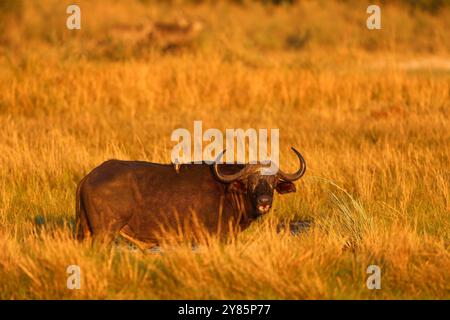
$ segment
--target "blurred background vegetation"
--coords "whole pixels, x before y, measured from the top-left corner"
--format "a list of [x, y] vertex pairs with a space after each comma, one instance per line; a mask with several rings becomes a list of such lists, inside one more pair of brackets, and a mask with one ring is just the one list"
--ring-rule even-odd
[[[123, 59], [147, 57], [155, 48], [151, 43], [142, 43], [139, 32], [124, 34], [131, 29], [143, 30], [147, 24], [157, 22], [173, 23], [181, 18], [201, 22], [203, 31], [189, 46], [189, 50], [215, 49], [243, 56], [248, 55], [248, 50], [258, 49], [261, 53], [340, 50], [348, 51], [359, 50], [365, 52], [384, 51], [404, 53], [448, 53], [450, 49], [449, 22], [450, 0], [411, 0], [377, 1], [382, 8], [382, 30], [372, 31], [364, 27], [367, 18], [366, 7], [373, 2], [344, 0], [329, 1], [273, 0], [248, 1], [242, 0], [217, 1], [199, 0], [175, 0], [169, 1], [131, 0], [126, 3], [127, 9], [122, 11], [124, 3], [119, 1], [78, 1], [82, 11], [82, 29], [76, 33], [65, 28], [67, 1], [1, 0], [0, 5], [0, 45], [4, 54], [11, 48], [17, 56], [31, 45], [35, 51], [38, 43], [59, 48], [68, 56], [102, 59]], [[252, 15], [245, 14], [250, 10]]]

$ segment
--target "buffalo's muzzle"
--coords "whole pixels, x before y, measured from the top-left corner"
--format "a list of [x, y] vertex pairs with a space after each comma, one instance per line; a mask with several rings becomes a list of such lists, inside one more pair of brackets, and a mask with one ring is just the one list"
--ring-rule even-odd
[[271, 207], [272, 201], [271, 197], [269, 196], [261, 196], [257, 198], [257, 210], [259, 214], [264, 214], [268, 213]]
[[268, 213], [271, 207], [270, 205], [258, 205], [257, 208], [259, 214], [264, 214]]

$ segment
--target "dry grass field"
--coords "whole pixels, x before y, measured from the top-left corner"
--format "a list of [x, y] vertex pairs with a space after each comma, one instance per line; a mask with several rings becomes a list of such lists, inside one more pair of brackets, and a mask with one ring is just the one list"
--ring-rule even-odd
[[[66, 8], [72, 1], [1, 0], [0, 17], [0, 299], [426, 299], [450, 299], [450, 7], [431, 8], [410, 6], [404, 1], [382, 1], [382, 30], [366, 29], [366, 1], [299, 1], [292, 5], [274, 5], [245, 1], [75, 1], [81, 6], [81, 30], [66, 29]], [[203, 120], [203, 128], [280, 128], [281, 167], [292, 171], [298, 163], [289, 146], [300, 149], [308, 164], [307, 174], [297, 184], [297, 193], [276, 197], [273, 212], [228, 243], [207, 237], [194, 252], [188, 244], [174, 243], [163, 248], [163, 254], [130, 250], [124, 241], [112, 247], [76, 242], [74, 235], [76, 185], [85, 174], [104, 161], [113, 158], [170, 163], [171, 131], [182, 127], [192, 130], [194, 120]], [[200, 21], [203, 30], [186, 41], [142, 39], [142, 29], [152, 21], [169, 23], [181, 20]], [[279, 222], [301, 219], [312, 221], [311, 228], [297, 236], [275, 230]], [[81, 290], [70, 290], [66, 288], [66, 267], [75, 264], [82, 268]], [[368, 265], [381, 267], [381, 290], [369, 290], [366, 286]]]

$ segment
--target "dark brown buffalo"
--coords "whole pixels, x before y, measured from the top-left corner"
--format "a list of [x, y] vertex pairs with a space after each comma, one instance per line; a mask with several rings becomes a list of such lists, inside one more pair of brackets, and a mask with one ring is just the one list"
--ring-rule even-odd
[[90, 237], [112, 239], [119, 234], [143, 248], [158, 244], [161, 239], [161, 231], [170, 228], [177, 230], [179, 226], [195, 222], [211, 233], [217, 233], [221, 236], [247, 228], [254, 220], [268, 212], [271, 208], [274, 190], [281, 194], [297, 191], [292, 182], [302, 177], [306, 169], [305, 161], [299, 152], [293, 148], [300, 161], [300, 167], [296, 173], [288, 174], [278, 169], [277, 175], [262, 175], [260, 171], [263, 165], [259, 164], [184, 164], [175, 169], [173, 165], [167, 165], [138, 161], [130, 161], [110, 160], [103, 163], [88, 174], [78, 185], [76, 198], [77, 220], [77, 238], [81, 240]]

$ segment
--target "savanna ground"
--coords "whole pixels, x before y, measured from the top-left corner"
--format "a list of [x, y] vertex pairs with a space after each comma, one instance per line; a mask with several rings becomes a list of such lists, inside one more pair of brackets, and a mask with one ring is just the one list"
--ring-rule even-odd
[[[66, 29], [66, 8], [72, 1], [36, 1], [2, 0], [0, 14], [0, 299], [98, 298], [103, 299], [213, 299], [366, 299], [450, 299], [450, 8], [442, 1], [419, 1], [415, 7], [408, 1], [382, 1], [382, 30], [371, 31], [366, 28], [366, 1], [307, 1], [277, 6], [252, 2], [174, 1], [170, 4], [147, 1], [77, 1], [82, 11], [82, 30]], [[172, 130], [182, 127], [192, 130], [194, 120], [203, 120], [203, 128], [280, 128], [280, 149], [282, 169], [295, 170], [298, 161], [288, 147], [294, 146], [303, 153], [308, 165], [307, 174], [297, 184], [298, 193], [276, 197], [274, 211], [228, 244], [207, 238], [195, 252], [185, 243], [171, 245], [161, 254], [129, 250], [125, 244], [109, 247], [74, 241], [75, 191], [78, 181], [93, 168], [109, 158], [136, 159], [168, 163], [174, 142], [169, 141]], [[116, 24], [139, 25], [149, 20], [172, 21], [182, 16], [202, 21], [205, 29], [185, 48], [167, 51], [155, 45], [133, 45], [111, 31]], [[280, 220], [312, 220], [312, 228], [297, 237], [274, 229]], [[373, 264], [382, 268], [381, 290], [366, 289], [366, 268]], [[80, 265], [82, 275], [81, 290], [66, 289], [67, 265]]]

